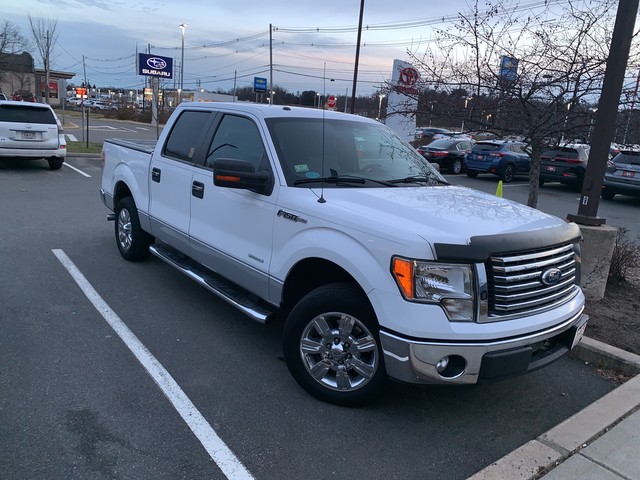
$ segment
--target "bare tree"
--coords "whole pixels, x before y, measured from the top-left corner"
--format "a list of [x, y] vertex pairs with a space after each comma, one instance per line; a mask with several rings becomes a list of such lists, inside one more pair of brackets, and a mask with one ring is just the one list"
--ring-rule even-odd
[[27, 38], [22, 35], [18, 27], [8, 20], [3, 20], [0, 24], [0, 84], [4, 81], [4, 75], [8, 68], [8, 56], [10, 55], [17, 54], [29, 49], [29, 42]]
[[584, 131], [592, 120], [592, 107], [598, 101], [608, 55], [617, 2], [611, 0], [544, 2], [545, 9], [534, 10], [533, 4], [508, 4], [502, 0], [482, 2], [482, 10], [477, 0], [470, 12], [460, 13], [457, 22], [448, 28], [437, 31], [429, 47], [423, 55], [410, 54], [415, 65], [423, 71], [424, 88], [448, 93], [446, 105], [438, 104], [440, 111], [464, 124], [470, 129], [490, 131], [502, 136], [518, 136], [530, 145], [531, 166], [528, 206], [537, 207], [539, 187], [540, 156], [548, 145], [574, 139], [577, 131]]
[[33, 17], [29, 13], [28, 19], [35, 44], [45, 70], [45, 101], [49, 104], [50, 96], [50, 83], [49, 79], [51, 58], [53, 51], [53, 47], [57, 40], [58, 35], [57, 28], [57, 19], [41, 17]]

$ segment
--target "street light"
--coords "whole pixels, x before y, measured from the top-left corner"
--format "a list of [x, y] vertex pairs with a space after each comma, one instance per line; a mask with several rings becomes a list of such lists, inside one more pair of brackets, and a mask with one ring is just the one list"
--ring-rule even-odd
[[[184, 62], [184, 44], [185, 30], [187, 26], [187, 23], [183, 23], [178, 26], [181, 30], [181, 37], [182, 41], [181, 48], [181, 58], [180, 81], [180, 91], [184, 90], [183, 89], [183, 84]], [[181, 98], [180, 100], [179, 98], [179, 104], [180, 102]]]
[[378, 119], [382, 118], [381, 117], [381, 110], [383, 98], [385, 97], [385, 94], [381, 94], [383, 93], [379, 94], [379, 106]]

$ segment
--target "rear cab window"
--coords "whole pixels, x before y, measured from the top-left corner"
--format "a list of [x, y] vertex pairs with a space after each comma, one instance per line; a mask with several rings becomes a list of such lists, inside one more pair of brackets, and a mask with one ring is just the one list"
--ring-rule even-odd
[[196, 162], [196, 156], [202, 143], [206, 130], [211, 118], [211, 112], [207, 111], [190, 111], [188, 110], [183, 112], [175, 122], [171, 131], [167, 138], [164, 148], [163, 155], [167, 157], [186, 162], [192, 163]]

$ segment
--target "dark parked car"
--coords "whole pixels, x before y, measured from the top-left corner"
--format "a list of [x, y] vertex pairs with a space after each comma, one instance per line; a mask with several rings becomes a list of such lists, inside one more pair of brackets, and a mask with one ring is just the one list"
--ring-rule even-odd
[[416, 130], [415, 135], [415, 140], [419, 140], [426, 144], [432, 141], [443, 137], [444, 136], [450, 136], [455, 133], [450, 130], [442, 128], [430, 127], [421, 127]]
[[576, 190], [581, 191], [586, 170], [590, 148], [589, 145], [579, 144], [572, 144], [546, 150], [541, 156], [540, 177], [540, 186], [547, 182], [560, 182], [560, 183], [573, 186]]
[[601, 196], [605, 199], [609, 200], [613, 199], [616, 194], [621, 194], [633, 196], [640, 196], [640, 151], [636, 151], [622, 150], [609, 162], [605, 174]]
[[516, 175], [528, 174], [530, 169], [530, 156], [525, 152], [526, 144], [520, 141], [498, 140], [489, 140], [487, 141], [478, 141], [467, 153], [465, 158], [466, 166], [466, 172], [469, 177], [475, 177], [480, 173], [491, 173], [497, 176], [506, 183], [512, 181]]
[[432, 163], [438, 164], [440, 168], [454, 174], [459, 174], [465, 169], [465, 159], [466, 151], [470, 149], [474, 142], [467, 138], [444, 138], [435, 140], [428, 145], [422, 146], [417, 149], [425, 159]]

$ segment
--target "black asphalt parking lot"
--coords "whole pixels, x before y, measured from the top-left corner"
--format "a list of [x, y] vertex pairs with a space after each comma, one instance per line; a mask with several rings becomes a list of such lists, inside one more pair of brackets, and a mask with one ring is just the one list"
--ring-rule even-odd
[[[61, 170], [49, 171], [46, 161], [24, 162], [0, 160], [0, 201], [2, 208], [0, 307], [0, 479], [162, 479], [239, 478], [464, 479], [566, 419], [616, 387], [588, 364], [567, 358], [532, 374], [495, 384], [467, 387], [418, 387], [393, 383], [382, 401], [362, 409], [348, 409], [318, 402], [299, 388], [289, 374], [281, 355], [282, 321], [263, 326], [248, 319], [158, 259], [135, 264], [124, 261], [116, 249], [112, 223], [106, 221], [107, 211], [99, 199], [100, 170], [98, 158], [69, 157]], [[62, 252], [78, 270], [94, 293], [87, 295], [59, 257]], [[140, 343], [132, 349], [107, 321], [117, 319]], [[162, 382], [170, 378], [180, 392], [163, 390]], [[108, 310], [98, 311], [91, 300], [108, 305]], [[136, 355], [156, 361], [146, 368]], [[149, 373], [149, 368], [164, 375], [159, 381]]]

